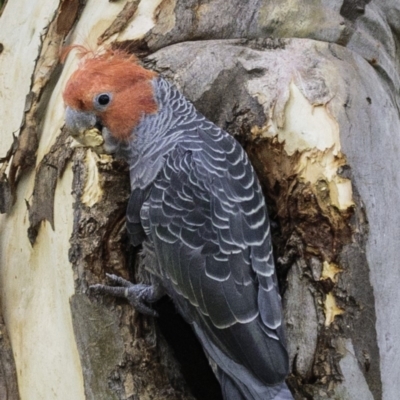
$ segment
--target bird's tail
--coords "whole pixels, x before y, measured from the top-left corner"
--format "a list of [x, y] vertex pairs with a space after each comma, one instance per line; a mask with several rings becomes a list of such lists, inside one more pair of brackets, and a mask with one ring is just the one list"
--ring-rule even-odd
[[221, 370], [220, 369], [219, 378], [224, 399], [229, 400], [294, 400], [285, 382], [272, 386], [261, 386], [255, 381], [243, 381], [243, 375], [240, 380], [238, 380], [233, 378]]
[[294, 400], [285, 382], [282, 382], [275, 385], [268, 386], [263, 383], [246, 368], [225, 355], [204, 333], [194, 322], [193, 326], [196, 333], [201, 342], [212, 367], [220, 383], [224, 400]]

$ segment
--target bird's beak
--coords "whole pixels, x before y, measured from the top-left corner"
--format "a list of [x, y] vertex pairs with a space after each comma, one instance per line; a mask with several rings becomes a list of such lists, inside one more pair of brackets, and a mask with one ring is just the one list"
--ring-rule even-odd
[[70, 133], [77, 143], [73, 144], [75, 148], [80, 146], [87, 147], [91, 147], [100, 152], [103, 152], [102, 147], [104, 140], [102, 136], [101, 129], [99, 126], [97, 118], [95, 114], [91, 112], [84, 112], [75, 110], [67, 106], [65, 114], [65, 120], [66, 126]]

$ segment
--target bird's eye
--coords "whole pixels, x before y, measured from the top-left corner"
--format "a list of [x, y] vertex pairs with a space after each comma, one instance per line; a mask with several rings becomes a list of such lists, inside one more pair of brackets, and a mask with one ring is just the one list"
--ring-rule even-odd
[[103, 94], [98, 97], [98, 101], [100, 105], [107, 105], [109, 103], [110, 99], [109, 95], [105, 94]]
[[110, 103], [111, 99], [111, 95], [107, 93], [103, 93], [96, 96], [95, 101], [95, 103], [96, 105], [101, 107], [101, 108], [106, 106]]

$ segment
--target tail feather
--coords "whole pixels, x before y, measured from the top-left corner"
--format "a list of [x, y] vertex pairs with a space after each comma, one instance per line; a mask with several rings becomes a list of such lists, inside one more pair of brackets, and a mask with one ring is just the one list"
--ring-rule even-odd
[[224, 400], [294, 400], [285, 382], [282, 382], [272, 386], [268, 386], [263, 383], [248, 370], [243, 366], [237, 363], [225, 355], [204, 333], [194, 322], [193, 327], [206, 352], [208, 357], [216, 364], [214, 369], [220, 382]]
[[271, 399], [276, 400], [293, 400], [293, 397], [285, 382], [272, 386], [257, 387], [257, 385], [253, 386], [254, 382], [247, 382], [247, 385], [240, 381], [235, 381], [228, 375], [221, 370], [219, 376], [223, 397], [227, 400], [267, 400]]

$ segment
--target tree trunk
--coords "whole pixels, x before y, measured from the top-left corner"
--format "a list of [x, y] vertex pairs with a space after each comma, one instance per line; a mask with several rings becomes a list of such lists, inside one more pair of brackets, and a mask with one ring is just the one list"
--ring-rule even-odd
[[276, 263], [283, 297], [291, 372], [287, 381], [296, 399], [397, 399], [400, 390], [399, 293], [397, 283], [400, 279], [398, 239], [400, 235], [396, 207], [400, 199], [400, 178], [396, 166], [400, 147], [400, 3], [396, 0], [293, 1], [231, 0], [153, 0], [141, 1], [18, 0], [5, 3], [0, 19], [1, 155], [0, 201], [0, 245], [0, 278], [2, 311], [15, 361], [15, 367], [5, 329], [0, 344], [0, 397], [8, 400], [63, 399], [216, 399], [221, 397], [214, 379], [204, 360], [189, 329], [179, 320], [168, 301], [159, 303], [160, 318], [156, 320], [139, 315], [123, 301], [95, 296], [88, 292], [88, 285], [104, 281], [106, 271], [134, 280], [146, 280], [137, 251], [128, 248], [124, 220], [129, 184], [126, 164], [88, 149], [75, 148], [63, 126], [62, 89], [78, 61], [72, 52], [63, 67], [58, 60], [63, 44], [82, 44], [95, 50], [100, 46], [120, 47], [136, 53], [145, 64], [176, 84], [204, 115], [237, 138], [248, 152], [265, 191], [271, 219]]

